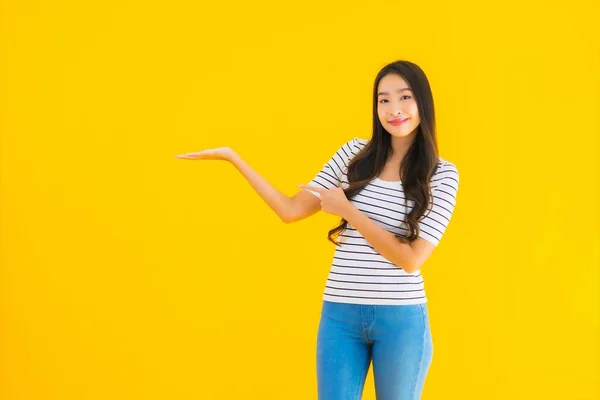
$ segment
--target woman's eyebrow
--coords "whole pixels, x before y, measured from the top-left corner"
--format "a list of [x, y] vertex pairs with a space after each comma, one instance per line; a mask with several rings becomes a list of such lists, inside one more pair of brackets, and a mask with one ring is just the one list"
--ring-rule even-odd
[[[401, 89], [397, 89], [398, 94], [399, 93], [406, 90], [410, 91], [412, 89], [408, 88], [399, 88]], [[380, 92], [379, 91], [378, 96], [381, 95], [387, 95], [390, 93], [388, 92]]]

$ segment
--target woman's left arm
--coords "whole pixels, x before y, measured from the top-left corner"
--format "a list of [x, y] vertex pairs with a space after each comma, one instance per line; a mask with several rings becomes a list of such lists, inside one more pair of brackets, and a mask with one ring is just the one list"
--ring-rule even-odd
[[434, 250], [434, 245], [427, 241], [421, 238], [417, 238], [412, 244], [406, 244], [399, 241], [393, 233], [381, 227], [351, 203], [347, 203], [342, 217], [360, 232], [365, 239], [384, 257], [407, 272], [412, 273], [421, 267]]

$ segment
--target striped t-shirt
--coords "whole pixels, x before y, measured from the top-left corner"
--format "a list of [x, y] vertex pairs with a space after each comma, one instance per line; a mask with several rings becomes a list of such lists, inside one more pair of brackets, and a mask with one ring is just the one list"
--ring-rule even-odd
[[[370, 243], [349, 222], [346, 229], [336, 240], [341, 244], [336, 248], [323, 295], [323, 299], [331, 302], [376, 305], [403, 305], [427, 303], [423, 278], [419, 269], [411, 274], [391, 262], [378, 253]], [[385, 181], [375, 177], [360, 193], [348, 200], [356, 207], [381, 227], [396, 234], [408, 235], [408, 224], [402, 223], [414, 205], [412, 200], [407, 200], [408, 208], [404, 204], [405, 200], [401, 181]], [[459, 180], [458, 171], [454, 164], [439, 157], [438, 169], [430, 181], [433, 198], [432, 210], [419, 221], [420, 232], [419, 236], [437, 246], [450, 220], [455, 204]], [[350, 186], [346, 175], [349, 162], [369, 141], [365, 139], [355, 138], [342, 145], [309, 184], [329, 189], [340, 186], [344, 189]], [[310, 191], [316, 196], [320, 198], [320, 193]]]

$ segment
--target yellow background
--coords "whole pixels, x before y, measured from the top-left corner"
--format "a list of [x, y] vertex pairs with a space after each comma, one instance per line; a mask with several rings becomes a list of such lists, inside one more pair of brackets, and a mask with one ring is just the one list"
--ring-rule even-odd
[[[434, 93], [441, 155], [458, 166], [461, 182], [454, 216], [439, 247], [424, 267], [435, 351], [422, 399], [599, 399], [600, 129], [600, 87], [599, 4], [595, 1], [511, 1], [488, 5], [478, 2], [255, 2], [39, 1], [2, 0], [0, 12], [1, 174], [0, 399], [316, 399], [315, 349], [322, 294], [334, 248], [325, 238], [339, 218], [323, 213], [294, 224], [282, 224], [233, 166], [223, 161], [175, 160], [175, 154], [229, 145], [274, 186], [290, 196], [311, 179], [341, 144], [354, 137], [370, 138], [372, 84], [379, 67], [398, 58], [414, 61], [426, 71]], [[363, 399], [375, 399], [371, 368]]]

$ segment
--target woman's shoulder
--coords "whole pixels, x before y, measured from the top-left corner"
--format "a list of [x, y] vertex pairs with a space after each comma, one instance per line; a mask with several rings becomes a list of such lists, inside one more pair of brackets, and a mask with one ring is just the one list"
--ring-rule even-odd
[[452, 181], [457, 185], [459, 180], [459, 174], [457, 166], [452, 162], [440, 156], [438, 158], [438, 167], [435, 172], [432, 178], [432, 181], [442, 181], [448, 184]]
[[438, 168], [437, 173], [441, 173], [445, 171], [453, 171], [457, 173], [458, 173], [458, 169], [454, 163], [440, 156], [438, 156]]
[[357, 152], [361, 150], [369, 141], [369, 139], [365, 139], [357, 137], [353, 137], [353, 139], [348, 142], [349, 144], [352, 148], [354, 152]]
[[[438, 179], [443, 177], [447, 179], [454, 179], [458, 184], [458, 178], [459, 174], [457, 166], [452, 162], [446, 159], [441, 156], [438, 156], [438, 167], [435, 172], [433, 177]], [[366, 139], [358, 137], [354, 137], [343, 145], [347, 146], [354, 155], [356, 154], [364, 147], [369, 143], [370, 139]]]

